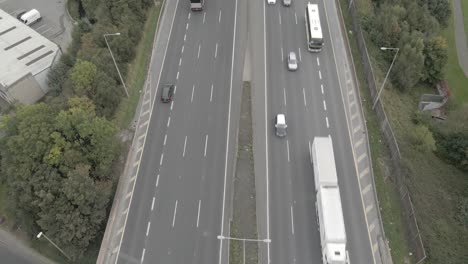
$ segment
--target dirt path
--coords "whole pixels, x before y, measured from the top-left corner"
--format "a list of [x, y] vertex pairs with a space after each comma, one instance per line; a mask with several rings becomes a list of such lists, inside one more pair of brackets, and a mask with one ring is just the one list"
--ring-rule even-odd
[[[458, 59], [460, 66], [468, 79], [468, 48], [466, 30], [464, 27], [463, 15], [462, 8], [460, 0], [454, 0], [453, 3], [454, 26], [456, 47], [457, 51]], [[464, 14], [467, 15], [468, 17], [468, 14]]]

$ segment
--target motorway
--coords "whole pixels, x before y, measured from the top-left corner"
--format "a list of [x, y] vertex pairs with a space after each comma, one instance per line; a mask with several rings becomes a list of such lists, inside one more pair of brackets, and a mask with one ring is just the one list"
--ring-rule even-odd
[[226, 240], [218, 239], [219, 235], [228, 236], [229, 232], [225, 212], [225, 204], [229, 194], [228, 186], [231, 181], [233, 137], [239, 116], [240, 90], [231, 87], [241, 87], [241, 79], [238, 62], [234, 57], [234, 47], [235, 15], [236, 1], [223, 0], [208, 3], [202, 12], [190, 12], [190, 1], [178, 1], [171, 28], [169, 41], [160, 78], [152, 83], [160, 88], [166, 83], [172, 83], [176, 85], [174, 99], [170, 104], [161, 104], [159, 100], [161, 88], [157, 91], [144, 147], [121, 244], [116, 263], [208, 263], [225, 262], [228, 257]]
[[[301, 0], [293, 1], [292, 7], [286, 7], [278, 0], [276, 5], [267, 5], [264, 0], [263, 10], [256, 11], [259, 18], [264, 20], [264, 31], [263, 50], [266, 58], [265, 83], [265, 113], [266, 123], [264, 127], [266, 136], [265, 149], [267, 156], [265, 172], [268, 180], [267, 205], [270, 209], [266, 213], [268, 231], [259, 233], [267, 234], [271, 240], [269, 247], [262, 247], [262, 255], [268, 257], [266, 263], [321, 263], [321, 252], [315, 205], [315, 197], [312, 167], [310, 161], [310, 147], [315, 136], [332, 136], [334, 149], [348, 241], [347, 246], [351, 263], [367, 264], [374, 263], [358, 181], [351, 145], [340, 85], [336, 68], [332, 41], [330, 37], [330, 30], [340, 30], [338, 24], [328, 24], [330, 16], [338, 16], [335, 5], [318, 0], [325, 45], [321, 53], [311, 53], [307, 51], [304, 13], [307, 1]], [[273, 122], [276, 113], [285, 113], [288, 126], [288, 136], [282, 140], [274, 135]], [[299, 58], [299, 69], [295, 72], [288, 72], [286, 66], [287, 54], [291, 51], [295, 51]], [[257, 108], [257, 113], [264, 110]]]

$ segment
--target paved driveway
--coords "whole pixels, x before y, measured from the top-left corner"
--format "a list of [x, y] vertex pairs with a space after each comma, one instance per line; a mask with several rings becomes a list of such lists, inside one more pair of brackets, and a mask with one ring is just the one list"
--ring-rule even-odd
[[32, 28], [45, 37], [54, 42], [64, 50], [67, 48], [71, 41], [71, 32], [73, 24], [66, 10], [66, 0], [0, 0], [0, 8], [12, 15], [16, 17], [20, 13], [34, 8], [38, 10], [42, 17], [41, 21], [30, 26]]

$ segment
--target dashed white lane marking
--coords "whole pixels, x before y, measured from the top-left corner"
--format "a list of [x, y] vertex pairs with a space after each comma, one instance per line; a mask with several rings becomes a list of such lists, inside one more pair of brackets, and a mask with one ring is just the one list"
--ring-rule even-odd
[[321, 81], [322, 78], [321, 71], [319, 69], [319, 77]]
[[165, 146], [166, 145], [167, 135], [168, 134], [165, 134], [164, 141], [163, 145]]
[[220, 24], [221, 18], [221, 16], [222, 12], [220, 9], [219, 14], [218, 21]]
[[325, 111], [327, 111], [326, 102], [327, 101], [323, 100], [323, 106]]
[[178, 203], [178, 202], [176, 199], [174, 210], [173, 216], [172, 227], [174, 227], [175, 223], [177, 209]]
[[179, 72], [178, 70], [176, 77], [177, 81], [179, 77]]
[[191, 98], [191, 102], [193, 102], [194, 90], [195, 86], [193, 84]]
[[306, 97], [305, 93], [305, 89], [303, 87], [303, 93], [304, 105], [307, 106]]
[[154, 186], [158, 187], [159, 181], [159, 176], [160, 176], [158, 173], [156, 181], [156, 185]]
[[175, 95], [176, 91], [177, 86], [175, 84], [174, 89], [174, 93]]
[[205, 140], [204, 156], [205, 158], [206, 156], [207, 148], [208, 136], [209, 135], [206, 135]]
[[151, 223], [149, 220], [147, 226], [146, 236], [148, 236], [150, 228]]
[[188, 13], [188, 21], [190, 19], [191, 15], [191, 13]]
[[217, 58], [218, 44], [219, 43], [216, 43], [215, 52], [215, 58]]
[[172, 100], [170, 109], [172, 110], [173, 108], [174, 100], [173, 102]]
[[186, 26], [186, 31], [188, 29], [189, 25], [189, 23], [187, 23]]
[[320, 66], [320, 62], [318, 56], [317, 59], [317, 65]]
[[297, 19], [297, 15], [295, 11], [294, 16], [295, 16], [295, 20], [296, 26], [298, 24]]
[[203, 19], [203, 25], [205, 22], [206, 12], [204, 12]]
[[287, 152], [288, 162], [290, 162], [290, 155], [289, 146], [289, 142], [290, 141], [286, 140], [287, 148]]
[[301, 58], [301, 49], [299, 47], [299, 61], [303, 60]]
[[291, 211], [290, 209], [291, 215], [291, 229], [293, 235], [294, 233], [294, 223], [293, 212], [293, 208], [292, 206], [290, 207]]
[[284, 58], [283, 47], [281, 47], [281, 61], [284, 61]]
[[184, 46], [182, 46], [181, 52], [183, 55], [184, 50]]
[[326, 123], [328, 129], [329, 127], [329, 121], [327, 116], [326, 118]]
[[181, 66], [182, 58], [180, 58], [179, 61], [179, 66]]
[[198, 208], [197, 221], [197, 227], [199, 227], [199, 222], [200, 212], [201, 204], [201, 200], [199, 200]]
[[170, 125], [171, 118], [169, 115], [167, 123], [167, 127], [171, 126]]
[[184, 34], [184, 43], [186, 40], [186, 34]]
[[308, 144], [309, 150], [309, 154], [311, 154], [311, 143], [309, 139]]
[[163, 161], [164, 153], [162, 153], [160, 159], [160, 166], [161, 166]]
[[285, 107], [287, 105], [286, 100], [286, 91], [284, 87], [284, 101]]
[[151, 211], [153, 211], [154, 210], [155, 198], [154, 196], [152, 200]]
[[278, 12], [279, 16], [279, 23], [281, 26], [282, 21], [281, 23], [281, 14], [282, 13]]
[[324, 88], [322, 83], [321, 85], [321, 91], [323, 95], [324, 93]]
[[141, 260], [141, 264], [142, 263], [144, 262], [145, 252], [145, 248], [143, 248]]
[[210, 99], [210, 103], [212, 101], [213, 91], [213, 83], [211, 86]]
[[201, 45], [199, 44], [197, 58], [201, 57], [200, 56], [200, 53]]
[[187, 140], [187, 136], [185, 136], [184, 146], [183, 151], [183, 157], [185, 157], [186, 148]]

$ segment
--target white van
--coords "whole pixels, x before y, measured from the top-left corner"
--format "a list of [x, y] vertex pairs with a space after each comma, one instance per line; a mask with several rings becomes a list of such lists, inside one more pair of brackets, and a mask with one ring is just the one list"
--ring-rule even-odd
[[21, 15], [20, 20], [21, 21], [27, 25], [30, 25], [36, 22], [41, 20], [41, 16], [38, 10], [34, 9], [31, 10]]

